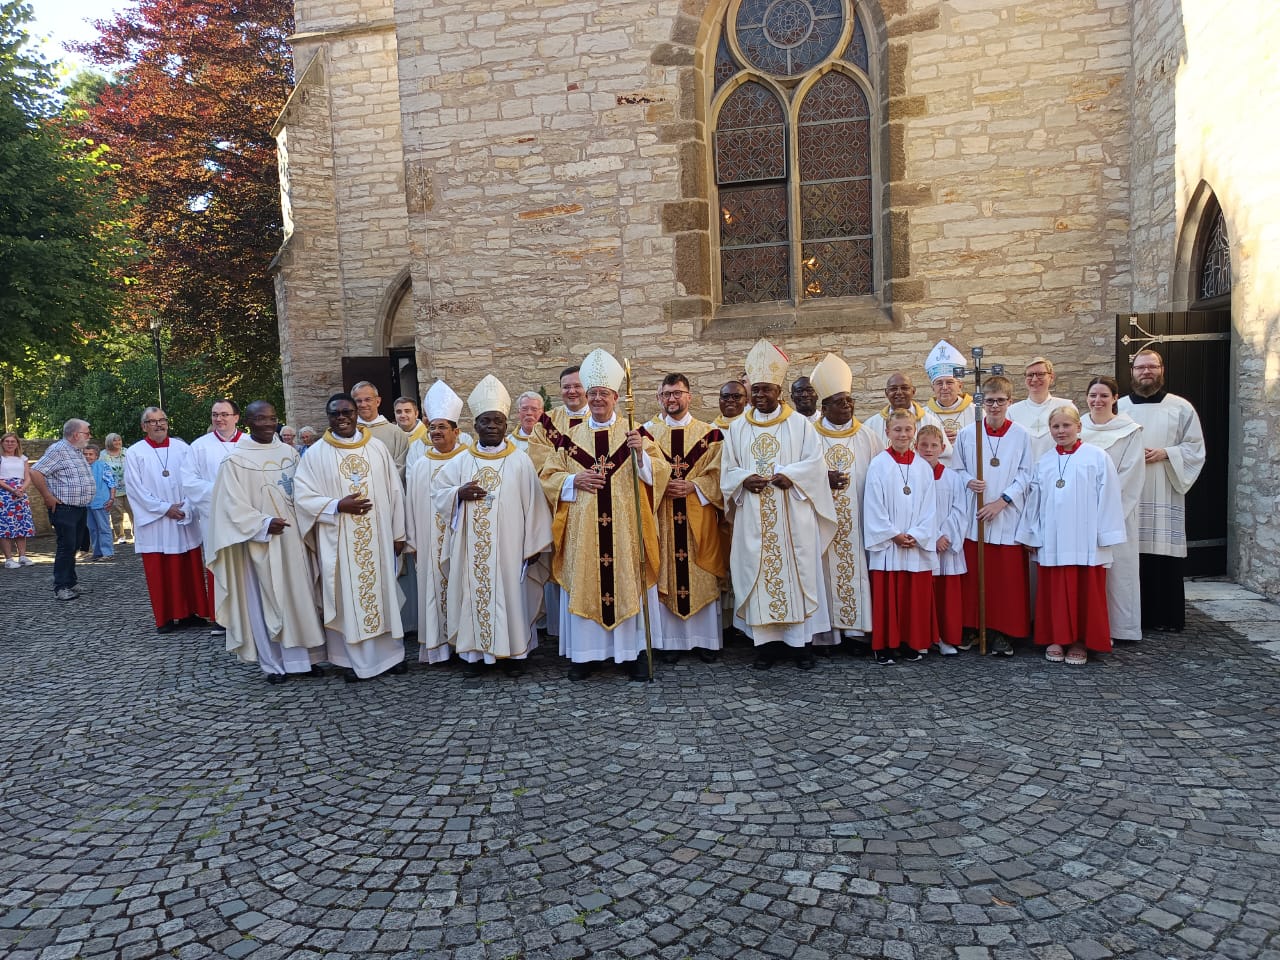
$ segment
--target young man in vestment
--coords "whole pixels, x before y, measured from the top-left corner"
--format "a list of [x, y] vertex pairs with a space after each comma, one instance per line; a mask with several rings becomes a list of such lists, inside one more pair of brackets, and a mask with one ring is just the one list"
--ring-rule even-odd
[[135, 517], [135, 551], [142, 555], [143, 566], [158, 632], [167, 634], [184, 621], [212, 620], [213, 610], [207, 587], [199, 528], [194, 507], [182, 492], [181, 470], [191, 448], [182, 440], [169, 435], [169, 420], [159, 407], [147, 407], [141, 417], [144, 438], [126, 451], [125, 477]]
[[1145, 629], [1181, 631], [1185, 624], [1184, 566], [1187, 554], [1185, 498], [1205, 464], [1205, 442], [1199, 416], [1189, 401], [1166, 390], [1163, 357], [1152, 349], [1140, 350], [1131, 361], [1132, 393], [1119, 400], [1119, 409], [1143, 427], [1145, 474], [1139, 514], [1139, 572], [1142, 596], [1141, 623]]
[[733, 537], [730, 561], [735, 604], [735, 623], [757, 646], [756, 669], [768, 669], [788, 650], [799, 668], [810, 669], [815, 665], [810, 646], [814, 636], [832, 629], [822, 583], [822, 557], [837, 529], [837, 519], [821, 444], [812, 423], [779, 400], [789, 361], [784, 353], [764, 339], [754, 344], [746, 363], [753, 409], [731, 424], [722, 455], [721, 484], [726, 506], [733, 519]]
[[809, 379], [820, 400], [821, 417], [814, 424], [823, 453], [838, 526], [823, 558], [823, 576], [832, 629], [814, 639], [817, 646], [836, 645], [846, 638], [862, 637], [871, 632], [873, 624], [870, 580], [863, 543], [862, 500], [868, 466], [879, 451], [879, 444], [854, 415], [854, 402], [851, 394], [852, 372], [847, 362], [830, 352], [814, 368]]
[[448, 578], [445, 571], [448, 516], [438, 513], [432, 498], [436, 477], [446, 464], [464, 453], [466, 446], [461, 442], [458, 423], [463, 407], [462, 399], [443, 381], [437, 380], [428, 391], [425, 400], [430, 445], [423, 456], [410, 467], [407, 500], [407, 527], [408, 551], [413, 554], [416, 573], [417, 623], [420, 663], [440, 663], [449, 659], [452, 648], [448, 638], [457, 631], [448, 622]]
[[747, 389], [739, 380], [732, 380], [724, 383], [720, 388], [718, 401], [719, 413], [714, 422], [715, 426], [726, 432], [731, 423], [742, 415], [747, 405], [748, 399]]
[[1053, 411], [1063, 405], [1075, 406], [1071, 401], [1053, 396], [1051, 391], [1056, 382], [1056, 375], [1052, 361], [1044, 357], [1035, 357], [1026, 365], [1024, 376], [1027, 392], [1027, 398], [1010, 405], [1007, 417], [1029, 432], [1032, 442], [1032, 463], [1054, 446], [1047, 420]]
[[407, 456], [411, 444], [408, 434], [394, 423], [388, 420], [380, 411], [380, 394], [378, 388], [368, 381], [360, 381], [353, 386], [350, 393], [356, 404], [359, 416], [359, 424], [374, 438], [384, 444], [391, 454], [403, 487], [407, 462]]
[[[984, 383], [985, 418], [958, 434], [954, 466], [969, 491], [982, 498], [982, 506], [971, 516], [964, 548], [967, 572], [964, 583], [964, 623], [967, 633], [978, 631], [977, 532], [979, 518], [984, 524], [984, 556], [986, 589], [986, 627], [992, 639], [987, 652], [992, 655], [1013, 656], [1012, 638], [1026, 638], [1030, 632], [1030, 575], [1026, 550], [1017, 537], [1018, 525], [1032, 471], [1031, 438], [1028, 432], [1006, 416], [1012, 390], [1012, 382], [1001, 376], [990, 377]], [[978, 480], [977, 429], [982, 429], [983, 480]]]
[[[561, 586], [560, 653], [571, 661], [568, 677], [574, 681], [586, 679], [604, 659], [628, 665], [628, 676], [636, 681], [648, 678], [644, 622], [640, 604], [648, 602], [650, 623], [658, 624], [657, 580], [660, 560], [654, 503], [662, 501], [671, 470], [653, 442], [629, 427], [615, 409], [624, 377], [623, 367], [608, 352], [597, 348], [582, 363], [580, 373], [590, 411], [590, 418], [564, 433], [543, 461], [540, 476], [546, 498], [553, 506], [553, 572]], [[645, 565], [641, 570], [639, 548], [643, 537]], [[636, 478], [641, 499], [637, 519]]]
[[872, 645], [877, 663], [888, 665], [900, 660], [911, 662], [920, 660], [938, 636], [932, 578], [937, 569], [935, 546], [937, 535], [936, 499], [932, 467], [912, 449], [917, 426], [911, 410], [895, 409], [885, 419], [889, 446], [873, 459], [867, 473], [863, 513], [864, 535], [871, 567], [872, 601], [874, 621]]
[[396, 584], [396, 560], [405, 542], [404, 495], [391, 452], [358, 423], [356, 402], [347, 394], [335, 394], [325, 406], [330, 428], [300, 461], [294, 476], [295, 509], [302, 534], [314, 537], [320, 572], [320, 591], [329, 662], [348, 669], [343, 678], [350, 681], [369, 679], [385, 672], [405, 672], [402, 622]]
[[[243, 434], [238, 425], [241, 409], [231, 399], [221, 399], [214, 402], [211, 408], [211, 430], [192, 441], [189, 454], [183, 461], [180, 473], [182, 494], [193, 510], [192, 528], [203, 540], [210, 509], [212, 490], [221, 466]], [[214, 597], [213, 575], [207, 565], [212, 556], [206, 552], [205, 557], [207, 582], [206, 587], [210, 598]], [[223, 626], [215, 623], [211, 633], [217, 637], [226, 632]]]
[[278, 421], [274, 407], [266, 401], [253, 401], [244, 411], [249, 433], [241, 437], [221, 464], [210, 498], [210, 511], [204, 528], [207, 565], [214, 575], [214, 607], [218, 621], [226, 626], [227, 650], [244, 662], [257, 663], [270, 684], [281, 684], [290, 676], [320, 676], [323, 672], [314, 664], [325, 658], [325, 637], [318, 610], [317, 586], [308, 549], [297, 524], [293, 498], [293, 481], [300, 454], [275, 434]]
[[[914, 401], [916, 390], [910, 377], [902, 371], [896, 371], [887, 378], [884, 393], [888, 404], [863, 422], [870, 435], [876, 438], [882, 450], [887, 448], [887, 418], [892, 410], [910, 410], [915, 420], [917, 430], [927, 423], [943, 428], [942, 420], [925, 406]], [[950, 458], [953, 445], [948, 441], [945, 447], [944, 460]]]
[[655, 647], [664, 651], [664, 658], [675, 659], [680, 652], [696, 650], [702, 662], [714, 662], [723, 643], [720, 614], [721, 579], [727, 574], [727, 554], [719, 532], [723, 501], [720, 488], [721, 430], [693, 417], [689, 410], [692, 398], [689, 381], [683, 374], [671, 373], [664, 378], [658, 395], [663, 410], [646, 429], [672, 472], [657, 512], [661, 564], [658, 585], [661, 602], [659, 622], [655, 626]]
[[537, 643], [536, 620], [544, 598], [542, 588], [549, 573], [544, 553], [551, 545], [551, 524], [540, 482], [530, 460], [507, 435], [510, 396], [497, 378], [489, 374], [472, 390], [467, 402], [475, 423], [477, 441], [443, 465], [433, 482], [432, 493], [436, 512], [445, 522], [444, 566], [448, 576], [446, 621], [450, 642], [475, 676], [486, 666], [500, 662], [507, 673], [522, 673], [524, 660]]
[[931, 385], [933, 396], [925, 405], [928, 411], [940, 418], [946, 443], [953, 444], [958, 431], [974, 423], [976, 412], [972, 397], [964, 391], [963, 383], [953, 374], [956, 368], [965, 366], [965, 357], [945, 339], [937, 343], [926, 359], [925, 370]]
[[973, 510], [972, 497], [958, 473], [941, 462], [945, 436], [939, 429], [931, 425], [922, 426], [916, 436], [916, 451], [932, 469], [937, 508], [938, 536], [935, 546], [939, 566], [933, 578], [935, 608], [938, 627], [938, 646], [943, 656], [956, 655], [965, 644], [963, 638], [963, 582], [967, 569], [964, 553], [965, 536]]
[[420, 411], [417, 401], [411, 398], [402, 396], [397, 398], [393, 404], [393, 408], [396, 424], [401, 430], [407, 434], [410, 447], [416, 442], [426, 440], [427, 427], [420, 416]]
[[1090, 652], [1109, 652], [1112, 648], [1106, 593], [1107, 568], [1111, 563], [1111, 547], [1125, 541], [1126, 533], [1118, 479], [1114, 466], [1105, 451], [1080, 440], [1081, 418], [1075, 406], [1063, 405], [1051, 413], [1049, 423], [1055, 446], [1036, 462], [1019, 535], [1021, 541], [1036, 550], [1040, 578], [1035, 621], [1035, 644], [1045, 648], [1046, 660], [1084, 666]]

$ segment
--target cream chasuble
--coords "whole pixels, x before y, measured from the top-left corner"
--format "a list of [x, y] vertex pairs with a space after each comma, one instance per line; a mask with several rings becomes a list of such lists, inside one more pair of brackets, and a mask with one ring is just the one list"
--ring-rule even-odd
[[[183, 554], [201, 546], [201, 534], [194, 506], [182, 494], [180, 472], [184, 461], [190, 454], [190, 447], [181, 439], [169, 437], [166, 446], [155, 447], [145, 438], [130, 446], [126, 452], [125, 479], [135, 527], [135, 552], [143, 553]], [[185, 514], [182, 520], [169, 519], [165, 514], [176, 503]]]
[[[214, 604], [216, 621], [226, 628], [226, 649], [246, 662], [262, 662], [264, 672], [307, 672], [311, 657], [302, 657], [297, 669], [270, 670], [268, 661], [284, 659], [270, 645], [291, 649], [324, 647], [325, 639], [317, 604], [317, 585], [311, 557], [298, 525], [293, 503], [293, 481], [300, 455], [276, 437], [268, 444], [259, 443], [246, 434], [234, 445], [220, 467], [210, 498], [210, 511], [205, 530], [205, 549], [215, 583]], [[266, 531], [273, 517], [289, 523], [281, 533], [272, 535]]]
[[[769, 416], [752, 411], [732, 423], [722, 452], [721, 487], [733, 524], [731, 575], [736, 606], [735, 623], [759, 645], [778, 640], [796, 648], [810, 643], [814, 635], [831, 629], [822, 589], [822, 557], [838, 527], [821, 443], [812, 423], [783, 404]], [[794, 483], [788, 491], [769, 485], [759, 494], [749, 492], [743, 482], [754, 473], [762, 476], [785, 475]]]
[[1101, 425], [1093, 423], [1092, 414], [1086, 414], [1082, 419], [1081, 439], [1105, 451], [1116, 468], [1120, 487], [1122, 507], [1125, 519], [1126, 541], [1112, 546], [1112, 565], [1107, 574], [1107, 595], [1109, 619], [1112, 639], [1136, 641], [1142, 639], [1141, 620], [1141, 589], [1139, 575], [1139, 508], [1145, 477], [1143, 430], [1131, 417], [1122, 414]]
[[[211, 497], [215, 481], [221, 465], [244, 434], [237, 430], [232, 440], [224, 441], [214, 432], [206, 433], [191, 443], [189, 454], [184, 460], [180, 469], [181, 487], [184, 499], [193, 506], [196, 516], [195, 523], [203, 535], [206, 523], [210, 513]], [[212, 556], [206, 549], [205, 558], [207, 562]]]
[[367, 422], [361, 419], [358, 424], [364, 427], [374, 438], [384, 444], [390, 453], [394, 462], [403, 488], [406, 466], [406, 459], [411, 442], [410, 435], [401, 429], [398, 424], [387, 420], [385, 416], [379, 415], [375, 420]]
[[[356, 436], [347, 441], [328, 432], [302, 457], [295, 473], [295, 508], [303, 535], [314, 534], [319, 566], [324, 625], [330, 632], [329, 660], [337, 665], [352, 667], [360, 678], [374, 676], [403, 661], [403, 631], [396, 580], [395, 542], [405, 540], [404, 498], [395, 465], [388, 448], [373, 439], [367, 429], [358, 427]], [[362, 495], [374, 504], [369, 514], [357, 515], [336, 512], [337, 501], [350, 494]]]
[[417, 624], [420, 662], [435, 663], [446, 661], [450, 655], [449, 635], [455, 631], [450, 629], [447, 614], [448, 579], [444, 569], [448, 514], [442, 515], [436, 511], [433, 499], [435, 479], [445, 465], [465, 452], [466, 448], [459, 443], [452, 451], [443, 454], [428, 446], [425, 456], [410, 466], [406, 514], [407, 546], [414, 553], [417, 581]]
[[815, 424], [827, 469], [849, 475], [849, 487], [831, 491], [838, 527], [823, 557], [824, 582], [827, 593], [832, 632], [825, 640], [835, 644], [840, 638], [834, 631], [843, 631], [858, 635], [872, 630], [870, 585], [862, 534], [862, 503], [868, 466], [879, 451], [866, 428], [855, 418], [843, 427], [834, 427], [824, 418]]
[[[500, 450], [489, 452], [474, 445], [442, 466], [433, 481], [432, 496], [437, 516], [448, 519], [444, 547], [444, 568], [448, 576], [447, 599], [448, 640], [463, 659], [492, 663], [499, 659], [523, 658], [536, 644], [535, 622], [542, 607], [544, 583], [550, 573], [543, 553], [551, 544], [551, 523], [539, 479], [530, 459], [508, 439]], [[458, 489], [474, 480], [490, 493], [484, 500], [458, 501]]]
[[1168, 456], [1168, 460], [1144, 466], [1144, 482], [1139, 511], [1139, 552], [1176, 557], [1187, 557], [1185, 510], [1185, 495], [1195, 483], [1205, 462], [1205, 445], [1200, 420], [1193, 406], [1185, 398], [1165, 393], [1158, 402], [1136, 403], [1127, 395], [1118, 401], [1119, 412], [1127, 415], [1143, 427], [1142, 444], [1147, 449], [1163, 448]]

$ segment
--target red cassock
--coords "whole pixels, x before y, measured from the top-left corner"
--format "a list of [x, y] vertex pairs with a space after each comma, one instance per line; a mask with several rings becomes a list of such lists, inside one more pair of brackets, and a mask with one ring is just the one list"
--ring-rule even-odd
[[940, 640], [953, 646], [959, 646], [962, 642], [963, 618], [963, 583], [965, 575], [957, 574], [948, 576], [934, 575], [933, 582], [935, 604]]
[[873, 620], [872, 650], [897, 649], [903, 645], [922, 651], [927, 650], [938, 637], [938, 623], [936, 615], [932, 573], [928, 571], [919, 572], [870, 570]]
[[1082, 641], [1089, 651], [1108, 652], [1112, 649], [1106, 592], [1106, 568], [1102, 566], [1051, 566], [1039, 565], [1034, 642], [1042, 647], [1057, 643], [1065, 647]]
[[213, 616], [212, 602], [206, 590], [206, 580], [201, 547], [197, 547], [185, 553], [173, 554], [150, 552], [141, 554], [154, 616], [158, 627], [193, 615], [212, 620]]
[[[1024, 638], [1030, 636], [1030, 585], [1027, 552], [1022, 545], [1001, 545], [985, 544], [984, 551], [986, 594], [986, 627], [1014, 638]], [[977, 543], [966, 538], [964, 549], [968, 573], [963, 576], [963, 618], [965, 627], [978, 629]]]

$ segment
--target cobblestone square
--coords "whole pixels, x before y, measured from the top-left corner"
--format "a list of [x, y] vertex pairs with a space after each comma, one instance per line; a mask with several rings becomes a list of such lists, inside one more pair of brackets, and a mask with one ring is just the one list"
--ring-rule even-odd
[[566, 683], [564, 662], [544, 647], [523, 677], [464, 678], [461, 668], [413, 665], [407, 674], [347, 685], [337, 676], [269, 686], [255, 667], [238, 664], [206, 630], [155, 634], [139, 563], [127, 546], [113, 563], [79, 566], [88, 595], [73, 603], [53, 601], [47, 541], [37, 566], [3, 573], [3, 841], [0, 845], [0, 954], [12, 960], [92, 958], [576, 958], [892, 958], [896, 960], [1280, 958], [1279, 664], [1226, 627], [1191, 611], [1185, 635], [1157, 635], [1082, 669], [1049, 664], [1030, 652], [1000, 662], [971, 655], [885, 667], [842, 653], [806, 673], [785, 665], [760, 673], [740, 646], [712, 666], [687, 658], [644, 686], [609, 668], [582, 684]]

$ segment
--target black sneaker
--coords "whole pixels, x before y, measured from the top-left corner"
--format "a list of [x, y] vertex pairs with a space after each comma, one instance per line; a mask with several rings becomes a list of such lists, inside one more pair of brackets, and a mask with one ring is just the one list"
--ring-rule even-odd
[[902, 650], [898, 658], [903, 662], [916, 662], [923, 659], [923, 653], [908, 646]]
[[891, 652], [887, 650], [879, 650], [874, 653], [876, 663], [882, 665], [891, 665], [896, 662]]
[[1012, 657], [1014, 653], [1013, 647], [1007, 638], [1000, 636], [995, 639], [990, 643], [988, 651], [989, 656], [998, 656]]
[[628, 664], [627, 671], [629, 681], [644, 682], [650, 680], [648, 662], [648, 658], [646, 654], [642, 654]]

